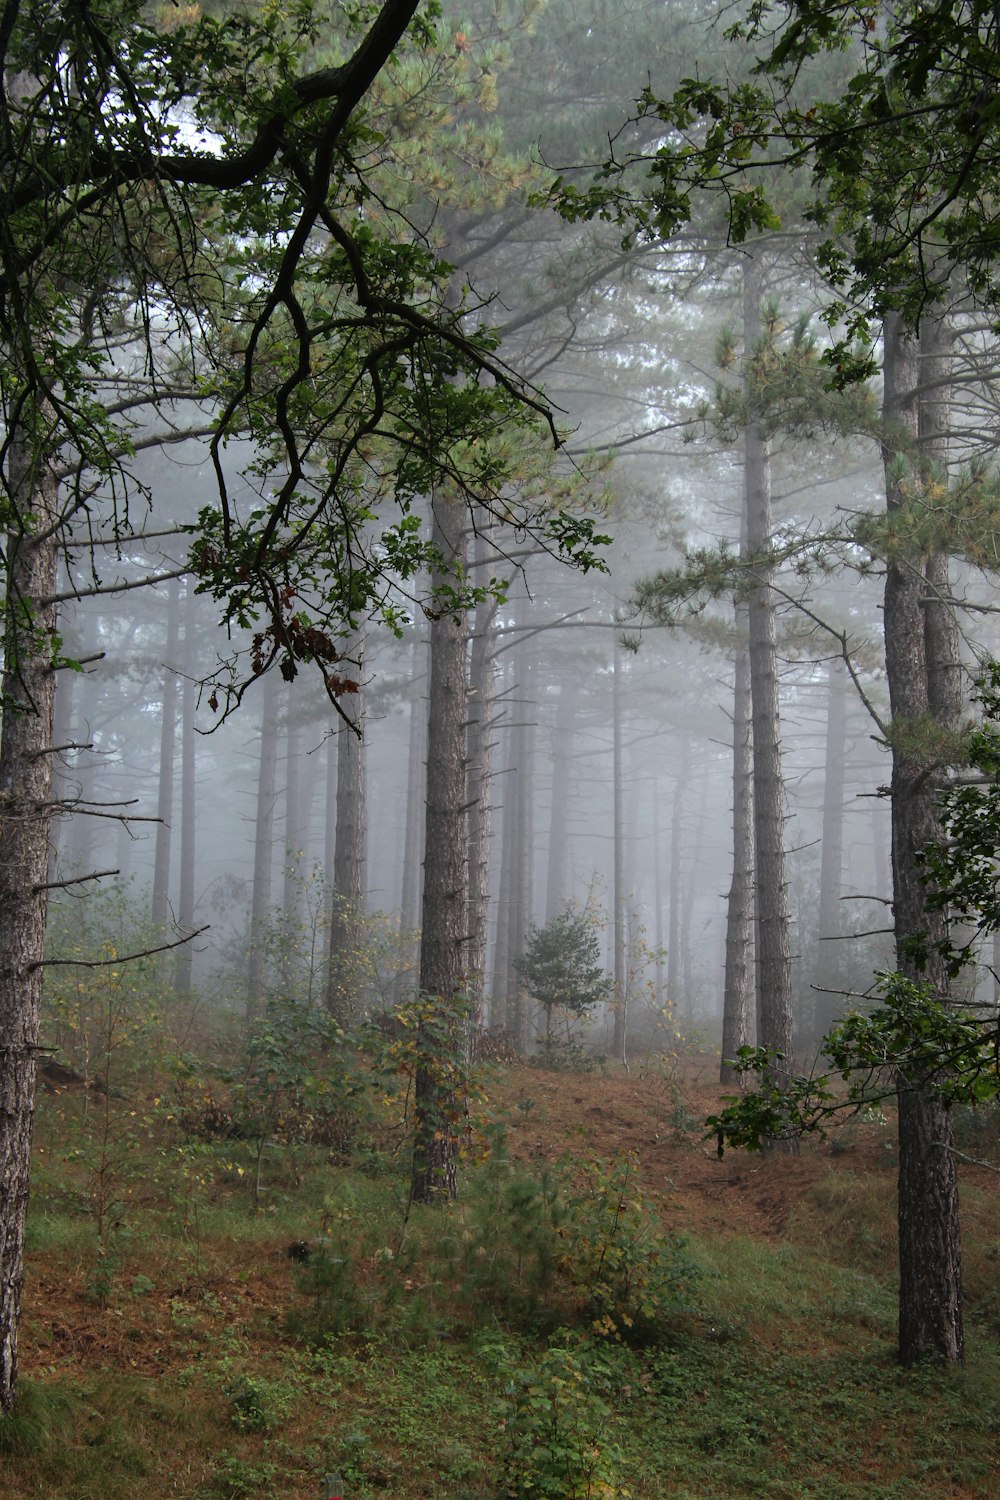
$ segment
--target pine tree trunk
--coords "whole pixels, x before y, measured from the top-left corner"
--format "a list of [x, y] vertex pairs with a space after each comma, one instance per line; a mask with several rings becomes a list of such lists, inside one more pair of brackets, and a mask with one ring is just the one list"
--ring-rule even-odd
[[[470, 696], [467, 738], [467, 800], [469, 807], [469, 929], [467, 989], [470, 1007], [470, 1036], [473, 1040], [482, 1022], [485, 999], [485, 980], [490, 884], [492, 764], [494, 741], [495, 628], [497, 607], [495, 600], [487, 599], [479, 604], [476, 611], [470, 666]], [[486, 536], [480, 528], [476, 560], [485, 561]]]
[[[753, 761], [758, 1043], [776, 1054], [772, 1074], [780, 1084], [793, 1069], [791, 960], [784, 841], [784, 794], [781, 753], [775, 603], [772, 590], [774, 567], [769, 557], [773, 532], [769, 443], [759, 421], [753, 418], [753, 361], [759, 350], [761, 335], [762, 270], [759, 260], [749, 262], [744, 281], [744, 336], [751, 415], [744, 436], [744, 478], [747, 548], [750, 564], [749, 625]], [[784, 1149], [796, 1149], [795, 1142], [783, 1142]]]
[[56, 534], [48, 534], [57, 517], [57, 482], [48, 467], [36, 461], [15, 437], [8, 450], [8, 474], [13, 512], [20, 517], [30, 517], [42, 540], [35, 542], [30, 534], [8, 534], [6, 550], [3, 693], [0, 738], [0, 1201], [0, 1413], [11, 1410], [16, 1395], [18, 1330], [23, 1279], [24, 1226], [27, 1208], [46, 917], [49, 809], [52, 793], [53, 670], [51, 660], [56, 620], [55, 605], [43, 603], [55, 592], [58, 544]]
[[565, 909], [568, 891], [568, 848], [569, 796], [571, 781], [571, 755], [578, 688], [575, 680], [561, 683], [552, 743], [552, 789], [550, 806], [545, 918], [546, 923], [553, 921]]
[[842, 660], [833, 660], [829, 667], [821, 848], [817, 954], [814, 978], [816, 992], [814, 1032], [817, 1042], [822, 1039], [842, 1011], [841, 982], [842, 969], [841, 906], [845, 804], [845, 766], [847, 742], [847, 688], [846, 669]]
[[612, 926], [614, 979], [612, 1056], [627, 1065], [626, 1049], [627, 1027], [626, 1003], [627, 923], [624, 858], [623, 756], [622, 735], [622, 654], [620, 644], [616, 636], [614, 650], [612, 684], [612, 797], [613, 837], [613, 922]]
[[[513, 884], [513, 866], [516, 822], [516, 740], [514, 731], [508, 731], [506, 761], [501, 778], [499, 873], [491, 982], [491, 994], [494, 1011], [494, 1024], [502, 1024], [513, 1037], [511, 1024], [512, 956], [510, 952], [510, 909]], [[510, 692], [509, 682], [503, 696]]]
[[264, 678], [254, 833], [254, 852], [247, 980], [247, 1013], [252, 1018], [259, 1013], [266, 995], [268, 962], [267, 947], [267, 928], [271, 901], [278, 738], [278, 712], [279, 678], [273, 670]]
[[[181, 693], [181, 838], [179, 883], [178, 922], [183, 934], [194, 931], [196, 860], [196, 734], [195, 721], [196, 687], [195, 677], [197, 628], [196, 619], [196, 599], [193, 582], [188, 580], [185, 610], [184, 651], [184, 674]], [[193, 984], [193, 948], [190, 941], [177, 950], [176, 989], [179, 998], [191, 998]]]
[[[741, 1047], [750, 1043], [754, 987], [753, 960], [753, 776], [749, 651], [743, 650], [736, 655], [733, 720], [733, 869], [727, 904], [723, 1024], [720, 1081], [725, 1086], [740, 1082], [741, 1075], [731, 1064]], [[746, 627], [746, 605], [737, 608], [737, 628]]]
[[175, 579], [168, 584], [167, 638], [162, 701], [157, 811], [151, 917], [154, 928], [162, 930], [168, 925], [175, 762], [177, 696], [177, 663], [179, 640], [179, 580]]
[[345, 647], [352, 679], [358, 682], [358, 692], [342, 697], [341, 706], [350, 723], [341, 725], [338, 732], [335, 851], [333, 868], [329, 964], [326, 1001], [327, 1010], [343, 1025], [349, 1024], [360, 1013], [364, 997], [359, 992], [360, 965], [358, 956], [362, 941], [367, 887], [366, 747], [364, 740], [364, 677], [365, 633], [360, 629]]
[[411, 680], [405, 821], [400, 903], [400, 937], [399, 966], [394, 987], [394, 1003], [399, 1006], [415, 986], [415, 976], [408, 967], [417, 956], [409, 938], [417, 929], [419, 917], [420, 876], [425, 818], [426, 750], [427, 715], [425, 702], [426, 688], [426, 640], [416, 631], [413, 642], [413, 662]]
[[[932, 703], [931, 683], [947, 676], [945, 660], [929, 661], [928, 652], [941, 650], [942, 633], [931, 628], [927, 612], [928, 584], [920, 559], [892, 552], [887, 563], [884, 609], [887, 672], [893, 728], [891, 797], [894, 917], [898, 967], [904, 975], [931, 986], [940, 997], [948, 996], [948, 975], [935, 944], [947, 936], [947, 916], [928, 909], [927, 892], [918, 863], [919, 850], [941, 837], [932, 769], [919, 749], [920, 727], [932, 713], [945, 723], [950, 713], [947, 695], [939, 691]], [[905, 1365], [929, 1359], [958, 1363], [963, 1359], [960, 1226], [951, 1109], [932, 1093], [901, 1076], [899, 1090], [899, 1355]], [[904, 505], [915, 474], [898, 449], [911, 451], [919, 426], [916, 392], [920, 376], [917, 346], [893, 315], [885, 324], [884, 416], [887, 505], [890, 514]]]
[[[418, 1028], [418, 1062], [415, 1084], [415, 1129], [411, 1184], [412, 1200], [425, 1203], [457, 1195], [458, 1119], [461, 1107], [456, 1085], [466, 1063], [467, 1031], [462, 1012], [467, 956], [468, 885], [466, 783], [466, 728], [468, 716], [465, 621], [445, 608], [431, 624], [427, 765], [427, 811], [421, 931], [420, 991], [428, 1012]], [[434, 541], [443, 559], [454, 568], [465, 566], [464, 506], [438, 495], [434, 502]], [[453, 580], [453, 572], [435, 572], [433, 587], [447, 587]]]
[[519, 1051], [527, 1051], [529, 1039], [530, 1000], [515, 967], [517, 959], [525, 952], [533, 916], [534, 883], [534, 787], [536, 708], [529, 648], [525, 644], [517, 651], [518, 709], [516, 787], [516, 819], [512, 869], [510, 954], [512, 970], [510, 983], [513, 1002], [511, 1031]]

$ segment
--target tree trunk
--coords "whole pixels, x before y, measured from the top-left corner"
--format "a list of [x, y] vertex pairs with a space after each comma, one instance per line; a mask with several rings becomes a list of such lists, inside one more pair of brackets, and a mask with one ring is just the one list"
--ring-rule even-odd
[[[469, 810], [469, 929], [467, 989], [470, 1007], [470, 1036], [473, 1040], [483, 1020], [490, 884], [492, 762], [494, 746], [495, 627], [497, 604], [492, 598], [479, 603], [476, 612], [470, 666], [470, 695], [467, 737], [467, 799]], [[477, 561], [485, 562], [487, 538], [482, 528], [478, 533]]]
[[273, 670], [264, 679], [254, 834], [254, 853], [247, 981], [247, 1012], [251, 1018], [260, 1012], [266, 995], [268, 959], [267, 950], [267, 930], [270, 906], [273, 859], [273, 830], [275, 803], [278, 738], [278, 708], [279, 678]]
[[[753, 965], [753, 777], [749, 651], [743, 649], [736, 655], [733, 721], [733, 870], [727, 905], [722, 1053], [720, 1083], [730, 1086], [740, 1081], [741, 1074], [731, 1065], [741, 1047], [750, 1043], [754, 986]], [[738, 629], [748, 624], [745, 604], [737, 608]]]
[[174, 579], [168, 585], [167, 641], [162, 702], [157, 813], [151, 916], [154, 928], [163, 930], [168, 924], [176, 733], [177, 689], [177, 662], [179, 639], [179, 580]]
[[510, 942], [512, 1017], [510, 1029], [519, 1052], [528, 1050], [530, 1001], [515, 966], [518, 958], [524, 954], [533, 917], [535, 716], [536, 712], [529, 647], [525, 643], [515, 654], [518, 660], [516, 669], [519, 722], [516, 731], [517, 757], [514, 777], [516, 784], [516, 816], [514, 846], [512, 851], [511, 928]]
[[53, 530], [57, 515], [57, 483], [50, 469], [15, 438], [8, 451], [8, 482], [14, 515], [32, 520], [41, 540], [23, 532], [7, 535], [2, 716], [0, 735], [0, 1096], [0, 1358], [0, 1413], [13, 1408], [17, 1375], [17, 1344], [23, 1276], [24, 1229], [27, 1206], [46, 918], [49, 806], [52, 794], [53, 650], [56, 606], [33, 601], [49, 599], [55, 591], [58, 543]]
[[[517, 747], [516, 730], [508, 728], [506, 762], [500, 782], [502, 789], [497, 911], [491, 977], [491, 992], [498, 1019], [512, 1036], [512, 998], [516, 978], [513, 974], [513, 956], [510, 950], [511, 924], [510, 912], [514, 879], [513, 867], [516, 833], [517, 809]], [[501, 696], [507, 699], [512, 689], [509, 681]]]
[[364, 677], [365, 631], [360, 629], [345, 648], [348, 672], [358, 684], [358, 692], [344, 695], [340, 703], [350, 725], [342, 723], [338, 732], [335, 851], [332, 878], [330, 949], [326, 1002], [327, 1010], [343, 1025], [348, 1024], [360, 1013], [364, 997], [359, 993], [360, 975], [359, 951], [362, 943], [367, 881], [366, 748], [364, 740]]
[[[196, 686], [195, 678], [197, 629], [196, 618], [196, 598], [193, 581], [188, 580], [185, 610], [184, 651], [184, 674], [181, 693], [181, 835], [178, 922], [183, 933], [194, 931], [196, 860], [196, 737], [195, 720]], [[193, 985], [193, 948], [190, 942], [177, 949], [176, 990], [179, 998], [190, 999]]]
[[847, 677], [844, 661], [836, 659], [829, 665], [824, 788], [823, 797], [817, 951], [814, 978], [816, 989], [814, 1033], [817, 1041], [823, 1038], [843, 1010], [840, 992], [842, 980], [841, 907], [845, 802], [845, 778], [847, 707]]
[[627, 1022], [626, 1010], [627, 922], [624, 858], [623, 757], [622, 734], [622, 702], [621, 683], [623, 670], [621, 645], [616, 635], [614, 648], [612, 686], [612, 804], [613, 830], [613, 958], [614, 978], [612, 1056], [627, 1066], [626, 1048]]
[[420, 872], [422, 861], [425, 814], [426, 748], [427, 715], [425, 703], [426, 689], [426, 640], [422, 633], [414, 631], [411, 680], [404, 839], [401, 880], [399, 925], [400, 941], [397, 976], [394, 986], [394, 1003], [399, 1006], [415, 986], [415, 976], [410, 968], [416, 958], [416, 945], [411, 941], [419, 921]]
[[[774, 567], [769, 557], [772, 541], [771, 465], [768, 441], [755, 413], [753, 362], [760, 355], [762, 276], [761, 261], [751, 261], [744, 275], [744, 336], [750, 416], [744, 435], [744, 478], [747, 548], [750, 564], [749, 627], [753, 760], [758, 1042], [776, 1055], [773, 1076], [780, 1084], [793, 1069], [791, 966], [784, 842], [784, 795], [781, 754], [775, 605], [772, 589]], [[796, 1149], [791, 1141], [783, 1143], [786, 1149]]]
[[557, 713], [552, 739], [552, 786], [549, 825], [545, 921], [550, 923], [565, 909], [568, 890], [568, 852], [569, 796], [571, 781], [571, 756], [578, 687], [575, 679], [560, 686]]
[[[928, 584], [921, 559], [892, 552], [887, 563], [884, 608], [887, 676], [893, 727], [891, 797], [894, 918], [898, 968], [906, 976], [931, 986], [940, 997], [948, 994], [948, 973], [935, 945], [947, 936], [947, 915], [928, 909], [927, 892], [918, 863], [919, 850], [942, 837], [931, 765], [920, 749], [920, 729], [931, 714], [947, 723], [951, 706], [940, 685], [947, 674], [945, 660], [929, 661], [928, 652], [938, 652], [946, 635], [932, 626], [927, 609]], [[906, 1365], [929, 1358], [949, 1362], [963, 1361], [960, 1228], [951, 1110], [930, 1091], [899, 1078], [899, 1356]], [[893, 315], [885, 323], [884, 417], [887, 506], [890, 513], [903, 506], [915, 476], [905, 454], [912, 450], [919, 423], [915, 393], [920, 377], [917, 346]], [[932, 701], [931, 682], [940, 684]]]
[[[428, 727], [427, 811], [421, 932], [420, 991], [425, 1012], [418, 1028], [418, 1062], [415, 1085], [415, 1129], [411, 1185], [412, 1200], [425, 1203], [457, 1195], [458, 1120], [461, 1107], [457, 1085], [465, 1064], [467, 1031], [464, 1014], [468, 896], [466, 780], [466, 728], [468, 716], [465, 621], [445, 608], [430, 625], [431, 658]], [[436, 570], [431, 584], [446, 589], [465, 563], [464, 506], [438, 495], [434, 501], [434, 542], [450, 571]]]

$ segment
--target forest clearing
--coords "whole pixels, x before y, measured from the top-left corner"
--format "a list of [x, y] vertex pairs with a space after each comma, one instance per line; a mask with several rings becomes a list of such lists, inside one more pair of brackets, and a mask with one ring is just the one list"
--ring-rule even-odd
[[[459, 1203], [415, 1213], [399, 1253], [408, 1178], [393, 1109], [367, 1124], [346, 1153], [323, 1146], [277, 1146], [268, 1156], [261, 1209], [252, 1210], [253, 1151], [246, 1142], [216, 1141], [180, 1158], [183, 1136], [150, 1113], [136, 1129], [133, 1101], [115, 1103], [107, 1136], [82, 1122], [80, 1092], [46, 1093], [41, 1101], [23, 1333], [25, 1403], [0, 1460], [3, 1500], [66, 1494], [103, 1500], [269, 1496], [317, 1500], [325, 1473], [339, 1473], [346, 1500], [494, 1500], [507, 1495], [735, 1500], [758, 1495], [804, 1500], [983, 1500], [1000, 1483], [1000, 1302], [996, 1292], [1000, 1181], [975, 1166], [962, 1167], [969, 1344], [966, 1369], [900, 1369], [895, 1362], [894, 1130], [882, 1117], [856, 1123], [796, 1157], [729, 1152], [720, 1161], [700, 1122], [718, 1100], [713, 1057], [581, 1075], [510, 1066], [490, 1068], [472, 1157], [503, 1126], [506, 1167], [470, 1163]], [[613, 1328], [589, 1303], [586, 1283], [603, 1251], [641, 1280], [655, 1229], [664, 1232], [677, 1263], [645, 1326]], [[526, 1208], [526, 1183], [562, 1172], [562, 1193], [589, 1195], [585, 1238], [540, 1249], [541, 1224]], [[353, 1270], [337, 1283], [341, 1326], [330, 1326], [304, 1260], [330, 1237]], [[462, 1249], [490, 1238], [490, 1201], [499, 1263], [491, 1280]], [[115, 1222], [97, 1233], [93, 1194], [114, 1197]], [[991, 1123], [966, 1124], [970, 1156], [986, 1146]], [[619, 1189], [633, 1208], [615, 1225]], [[569, 1377], [570, 1403], [551, 1399]], [[520, 1185], [513, 1209], [501, 1183]], [[537, 1408], [516, 1404], [525, 1385]], [[551, 1350], [571, 1361], [552, 1369]]]

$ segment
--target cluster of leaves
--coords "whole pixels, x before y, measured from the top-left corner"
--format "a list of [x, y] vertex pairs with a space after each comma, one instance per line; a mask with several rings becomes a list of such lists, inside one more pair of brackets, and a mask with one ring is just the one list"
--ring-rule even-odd
[[[945, 0], [934, 8], [909, 0], [884, 17], [868, 6], [845, 6], [838, 0], [796, 0], [788, 5], [759, 0], [729, 29], [729, 40], [759, 49], [742, 81], [688, 77], [668, 99], [648, 87], [639, 100], [639, 119], [657, 122], [656, 152], [607, 162], [599, 179], [582, 189], [560, 180], [554, 199], [566, 218], [601, 217], [627, 225], [629, 239], [667, 237], [697, 217], [696, 201], [706, 193], [722, 197], [730, 239], [736, 242], [781, 227], [790, 172], [811, 176], [811, 194], [792, 208], [827, 236], [816, 254], [839, 298], [826, 312], [832, 324], [844, 318], [847, 332], [829, 356], [842, 383], [872, 372], [870, 320], [896, 308], [913, 325], [927, 306], [941, 299], [956, 267], [980, 302], [995, 311], [1000, 293], [995, 271], [1000, 233], [994, 202], [1000, 165], [1000, 116], [996, 108], [1000, 27], [995, 7], [986, 0]], [[636, 185], [637, 164], [647, 175]]]
[[631, 1492], [620, 1483], [622, 1456], [617, 1444], [606, 1435], [613, 1409], [608, 1398], [615, 1387], [617, 1372], [613, 1355], [600, 1342], [575, 1340], [562, 1335], [513, 1380], [502, 1422], [504, 1438], [503, 1477], [497, 1500], [628, 1500]]
[[[592, 519], [564, 514], [568, 471], [547, 484], [558, 440], [546, 401], [507, 367], [477, 298], [419, 227], [443, 191], [471, 205], [487, 189], [498, 201], [519, 190], [533, 169], [486, 130], [502, 46], [449, 29], [435, 0], [333, 5], [317, 0], [259, 8], [95, 6], [55, 3], [44, 13], [13, 0], [0, 39], [0, 62], [11, 85], [0, 100], [0, 132], [9, 169], [0, 188], [0, 320], [3, 462], [13, 433], [29, 438], [40, 463], [58, 457], [70, 482], [59, 524], [127, 535], [136, 483], [129, 466], [136, 446], [175, 439], [185, 427], [209, 441], [219, 494], [191, 526], [191, 566], [238, 640], [211, 703], [225, 712], [237, 705], [247, 681], [276, 664], [289, 679], [305, 664], [318, 670], [333, 702], [350, 687], [350, 675], [337, 670], [341, 638], [368, 614], [399, 630], [420, 575], [440, 562], [417, 505], [442, 490], [481, 507], [516, 535], [528, 531], [574, 566], [597, 567], [603, 539]], [[444, 606], [466, 609], [482, 592], [458, 578]], [[241, 658], [241, 631], [255, 632], [248, 660]], [[103, 499], [96, 527], [87, 506], [99, 490]], [[494, 30], [515, 25], [501, 7]]]

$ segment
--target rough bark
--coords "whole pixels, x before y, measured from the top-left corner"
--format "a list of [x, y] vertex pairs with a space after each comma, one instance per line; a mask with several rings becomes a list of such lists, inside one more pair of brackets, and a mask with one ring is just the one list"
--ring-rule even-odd
[[169, 899], [175, 764], [177, 697], [177, 667], [180, 611], [179, 600], [179, 580], [174, 579], [168, 585], [167, 641], [162, 700], [157, 812], [151, 915], [153, 926], [160, 929], [165, 928], [170, 914]]
[[[189, 580], [185, 604], [185, 614], [183, 679], [181, 693], [181, 797], [178, 923], [183, 933], [194, 931], [196, 860], [196, 732], [195, 721], [196, 687], [195, 675], [197, 627], [196, 616], [196, 597], [192, 584]], [[177, 949], [176, 988], [179, 998], [190, 998], [193, 986], [193, 948], [190, 942]]]
[[358, 684], [358, 692], [344, 695], [340, 706], [350, 723], [342, 723], [338, 733], [335, 848], [332, 881], [330, 948], [326, 1002], [328, 1011], [342, 1024], [348, 1024], [360, 1011], [363, 999], [359, 992], [359, 951], [363, 938], [363, 922], [367, 892], [366, 746], [364, 740], [364, 677], [365, 633], [360, 629], [345, 646], [348, 672]]
[[[513, 956], [510, 951], [511, 922], [510, 917], [517, 807], [516, 794], [516, 738], [513, 730], [508, 730], [505, 763], [501, 780], [499, 873], [496, 922], [491, 975], [491, 995], [495, 1009], [494, 1024], [503, 1024], [511, 1034], [513, 974]], [[511, 686], [509, 680], [502, 696], [506, 698], [510, 694]]]
[[817, 990], [814, 1029], [817, 1041], [826, 1034], [843, 1009], [839, 994], [843, 965], [840, 937], [845, 803], [845, 776], [847, 712], [847, 675], [843, 660], [830, 662], [829, 671], [821, 845], [818, 933], [819, 939], [814, 979]]
[[613, 922], [612, 926], [614, 987], [612, 1013], [613, 1017], [612, 1056], [626, 1064], [627, 1016], [626, 1012], [627, 920], [624, 857], [625, 835], [623, 797], [622, 697], [621, 684], [623, 670], [621, 646], [616, 636], [614, 651], [612, 681], [612, 797], [613, 839]]
[[749, 627], [754, 793], [755, 900], [758, 1042], [783, 1060], [774, 1067], [774, 1075], [780, 1083], [793, 1069], [791, 960], [784, 841], [784, 794], [781, 751], [775, 602], [772, 587], [774, 568], [769, 558], [773, 532], [769, 441], [755, 412], [753, 364], [761, 339], [762, 268], [759, 260], [750, 260], [744, 279], [744, 343], [749, 366], [746, 380], [750, 414], [744, 434], [744, 480], [747, 550], [750, 561]]
[[[470, 1005], [470, 1038], [474, 1037], [482, 1021], [485, 998], [485, 982], [490, 886], [490, 864], [492, 821], [491, 792], [494, 739], [495, 626], [497, 606], [495, 600], [485, 599], [476, 609], [470, 664], [469, 719], [467, 733], [467, 783], [469, 863], [469, 927], [467, 991]], [[487, 536], [480, 530], [477, 534], [477, 561], [486, 561]]]
[[270, 905], [273, 858], [273, 830], [275, 803], [278, 737], [278, 677], [272, 672], [265, 677], [263, 696], [254, 832], [254, 851], [247, 981], [247, 1010], [250, 1017], [258, 1013], [265, 999], [267, 983], [267, 924]]
[[420, 875], [422, 861], [425, 818], [426, 746], [427, 716], [425, 700], [426, 688], [426, 640], [422, 634], [415, 632], [413, 644], [413, 661], [408, 750], [405, 822], [400, 902], [400, 934], [406, 945], [405, 952], [401, 945], [398, 971], [394, 988], [394, 1003], [400, 1005], [414, 986], [415, 977], [408, 966], [416, 959], [416, 950], [409, 936], [416, 931], [419, 920]]
[[[418, 1062], [415, 1084], [415, 1129], [411, 1186], [412, 1200], [422, 1203], [456, 1196], [457, 1189], [458, 1118], [461, 1107], [457, 1087], [466, 1056], [466, 1029], [463, 1012], [467, 957], [468, 884], [466, 782], [466, 727], [468, 715], [465, 623], [461, 616], [444, 610], [431, 622], [426, 829], [421, 931], [420, 986], [422, 1001], [429, 1011], [418, 1028]], [[434, 503], [434, 540], [442, 557], [453, 570], [465, 564], [464, 507], [438, 494]], [[447, 586], [454, 572], [436, 572], [431, 585]]]
[[33, 460], [25, 444], [15, 441], [8, 451], [8, 478], [15, 515], [31, 518], [40, 540], [25, 532], [7, 535], [4, 631], [3, 719], [0, 734], [0, 1197], [4, 1206], [0, 1219], [0, 1411], [10, 1411], [14, 1401], [18, 1361], [17, 1344], [23, 1276], [24, 1225], [27, 1208], [46, 914], [49, 808], [52, 792], [52, 736], [54, 675], [51, 658], [56, 619], [55, 606], [36, 603], [55, 593], [57, 541], [48, 533], [57, 516], [57, 483], [44, 463]]
[[571, 756], [578, 695], [578, 684], [575, 678], [560, 685], [556, 719], [552, 737], [552, 790], [550, 803], [545, 918], [546, 924], [552, 921], [565, 909], [568, 891], [569, 798], [571, 782]]
[[[736, 655], [733, 720], [733, 868], [727, 903], [723, 1024], [720, 1082], [725, 1085], [737, 1083], [741, 1076], [731, 1064], [740, 1048], [751, 1041], [754, 984], [753, 965], [753, 784], [749, 651], [742, 650]], [[738, 624], [746, 625], [746, 606], [738, 608]]]
[[[892, 768], [891, 791], [894, 920], [898, 969], [909, 977], [932, 986], [939, 996], [948, 995], [948, 975], [935, 944], [947, 935], [946, 915], [928, 909], [927, 892], [918, 863], [919, 850], [941, 836], [931, 765], [921, 746], [921, 729], [933, 715], [945, 723], [950, 712], [947, 697], [931, 696], [931, 682], [941, 681], [948, 663], [928, 659], [947, 636], [928, 628], [926, 560], [894, 551], [887, 563], [884, 606], [887, 677], [892, 718]], [[899, 1082], [899, 1355], [906, 1365], [927, 1359], [961, 1363], [964, 1351], [961, 1300], [961, 1257], [957, 1183], [951, 1110], [928, 1089], [903, 1076]], [[918, 404], [919, 365], [917, 344], [891, 316], [884, 331], [884, 409], [887, 506], [890, 513], [901, 508], [914, 481], [913, 448], [919, 427]]]

